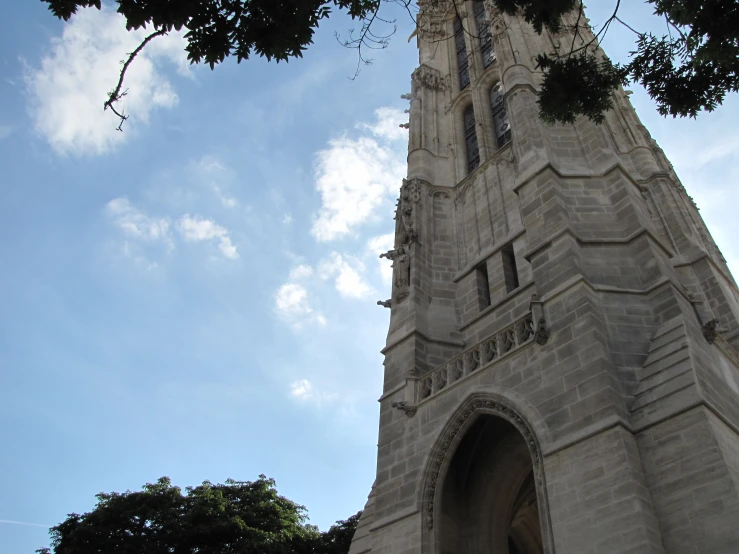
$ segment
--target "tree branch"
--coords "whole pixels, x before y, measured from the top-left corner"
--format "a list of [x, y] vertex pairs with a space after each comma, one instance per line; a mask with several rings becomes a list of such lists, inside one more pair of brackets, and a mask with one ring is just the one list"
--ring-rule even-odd
[[110, 108], [113, 113], [121, 119], [116, 130], [122, 131], [122, 125], [129, 117], [115, 109], [114, 104], [122, 99], [127, 93], [127, 91], [121, 91], [127, 70], [135, 58], [150, 41], [159, 36], [166, 35], [168, 31], [161, 29], [146, 37], [138, 47], [134, 51], [130, 53], [128, 58], [124, 63], [120, 73], [119, 79], [116, 87], [113, 91], [109, 93], [108, 98], [104, 104], [104, 110]]

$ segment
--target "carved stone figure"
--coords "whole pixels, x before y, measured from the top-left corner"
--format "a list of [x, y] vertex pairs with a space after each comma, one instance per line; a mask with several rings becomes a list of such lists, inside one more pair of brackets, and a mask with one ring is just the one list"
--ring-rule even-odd
[[405, 401], [396, 401], [391, 404], [391, 407], [401, 410], [409, 417], [413, 417], [417, 411], [417, 407], [409, 404]]
[[394, 273], [395, 277], [394, 283], [396, 287], [408, 287], [410, 284], [410, 257], [405, 247], [401, 247], [396, 250], [396, 256], [393, 260]]
[[439, 71], [423, 64], [413, 72], [412, 77], [413, 83], [419, 86], [427, 88], [434, 91], [442, 91], [446, 89], [447, 85], [444, 78]]
[[702, 328], [702, 332], [704, 337], [709, 344], [713, 344], [716, 340], [718, 333], [718, 320], [714, 319], [707, 322]]

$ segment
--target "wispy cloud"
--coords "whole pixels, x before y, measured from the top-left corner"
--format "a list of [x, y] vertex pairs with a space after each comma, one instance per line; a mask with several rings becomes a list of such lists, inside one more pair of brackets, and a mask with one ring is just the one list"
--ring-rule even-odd
[[154, 217], [135, 206], [125, 197], [118, 197], [108, 202], [104, 209], [104, 213], [110, 220], [113, 225], [119, 229], [123, 236], [117, 243], [115, 254], [129, 260], [137, 267], [148, 272], [159, 268], [158, 262], [151, 259], [156, 249], [166, 252], [171, 252], [175, 247], [170, 228], [170, 219], [166, 217]]
[[230, 208], [234, 208], [238, 206], [239, 202], [234, 196], [227, 194], [224, 190], [227, 186], [227, 184], [233, 177], [232, 171], [225, 165], [215, 157], [206, 155], [194, 164], [194, 169], [205, 183], [213, 192], [220, 202], [223, 207]]
[[358, 299], [365, 298], [374, 293], [374, 289], [365, 281], [362, 275], [365, 269], [364, 263], [355, 258], [337, 253], [333, 252], [328, 259], [321, 262], [318, 269], [319, 275], [324, 279], [333, 278], [336, 289], [343, 298], [349, 298]]
[[369, 238], [367, 242], [367, 249], [370, 255], [376, 257], [384, 284], [389, 285], [392, 279], [392, 261], [386, 258], [380, 258], [379, 255], [390, 250], [394, 247], [395, 236], [394, 232]]
[[382, 107], [375, 110], [376, 120], [370, 124], [362, 122], [357, 125], [358, 128], [367, 130], [373, 135], [387, 141], [408, 141], [408, 131], [399, 125], [408, 121], [409, 116], [396, 108], [386, 107]]
[[8, 137], [12, 134], [13, 130], [12, 126], [6, 125], [0, 125], [0, 140], [4, 139]]
[[313, 268], [309, 265], [302, 264], [294, 267], [290, 272], [289, 280], [293, 281], [307, 279], [313, 275]]
[[18, 525], [25, 526], [40, 527], [50, 529], [52, 525], [43, 524], [28, 522], [26, 522], [11, 520], [0, 519], [0, 524]]
[[102, 107], [109, 91], [113, 89], [118, 80], [121, 61], [143, 41], [145, 30], [127, 32], [124, 17], [104, 5], [102, 10], [89, 8], [80, 10], [65, 26], [61, 37], [53, 39], [49, 51], [42, 59], [39, 67], [26, 67], [25, 79], [29, 95], [29, 109], [37, 131], [46, 139], [55, 151], [61, 154], [94, 155], [105, 153], [129, 138], [140, 123], [147, 123], [152, 109], [171, 108], [177, 104], [178, 98], [171, 83], [161, 70], [160, 62], [164, 60], [175, 63], [181, 73], [189, 72], [184, 51], [185, 42], [181, 34], [175, 33], [153, 40], [138, 56], [127, 72], [125, 85], [128, 92], [118, 107], [132, 116], [126, 124], [128, 132], [116, 132], [117, 117], [108, 110], [104, 112]]
[[296, 329], [302, 328], [305, 324], [314, 323], [322, 326], [326, 324], [326, 320], [324, 316], [313, 309], [309, 301], [307, 289], [302, 285], [295, 283], [289, 282], [284, 284], [276, 291], [274, 299], [274, 308], [277, 315], [284, 321]]
[[128, 236], [147, 241], [153, 241], [162, 240], [170, 243], [170, 235], [169, 231], [170, 223], [169, 219], [165, 217], [161, 218], [150, 217], [138, 208], [134, 207], [128, 199], [124, 197], [120, 197], [112, 200], [106, 205], [106, 211], [112, 218], [115, 224]]
[[[142, 245], [160, 243], [166, 245], [168, 251], [174, 250], [175, 246], [170, 217], [154, 217], [134, 205], [126, 197], [118, 197], [107, 203], [104, 211], [115, 226], [119, 228], [126, 238], [121, 244], [121, 253], [135, 262], [138, 266], [148, 269], [157, 268], [157, 263], [148, 259], [141, 249]], [[180, 237], [187, 242], [202, 242], [217, 241], [219, 251], [223, 257], [234, 260], [240, 258], [237, 248], [233, 243], [228, 230], [213, 220], [196, 215], [184, 214], [177, 221], [175, 228]]]
[[212, 220], [198, 216], [190, 216], [190, 214], [185, 214], [179, 220], [177, 226], [178, 230], [186, 241], [195, 242], [209, 241], [217, 239], [219, 243], [218, 247], [224, 257], [234, 260], [240, 258], [237, 249], [233, 244], [227, 229], [217, 224]]
[[327, 403], [332, 402], [338, 399], [337, 394], [328, 393], [318, 390], [312, 382], [307, 379], [299, 379], [290, 384], [288, 396], [292, 399], [304, 403], [309, 403], [320, 406]]
[[327, 148], [316, 154], [315, 187], [321, 196], [322, 204], [314, 218], [311, 233], [320, 242], [336, 240], [345, 236], [376, 216], [376, 211], [384, 201], [389, 201], [395, 196], [405, 173], [404, 157], [397, 145], [389, 144], [408, 132], [402, 129], [395, 130], [392, 125], [396, 125], [395, 112], [387, 108], [377, 110], [377, 120], [372, 124], [357, 124], [358, 128], [369, 131], [372, 136], [365, 136], [354, 139], [344, 136], [330, 141]]

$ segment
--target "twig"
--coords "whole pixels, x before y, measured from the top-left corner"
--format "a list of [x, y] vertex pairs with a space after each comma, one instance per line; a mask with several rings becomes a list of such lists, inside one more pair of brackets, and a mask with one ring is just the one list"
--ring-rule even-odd
[[122, 132], [122, 125], [129, 118], [123, 113], [119, 113], [113, 105], [127, 95], [127, 91], [121, 92], [126, 73], [130, 65], [143, 48], [153, 39], [158, 36], [167, 35], [166, 29], [161, 29], [146, 37], [138, 47], [134, 51], [130, 53], [128, 58], [123, 65], [116, 88], [108, 94], [108, 98], [104, 104], [104, 110], [110, 108], [113, 113], [121, 119], [117, 130]]

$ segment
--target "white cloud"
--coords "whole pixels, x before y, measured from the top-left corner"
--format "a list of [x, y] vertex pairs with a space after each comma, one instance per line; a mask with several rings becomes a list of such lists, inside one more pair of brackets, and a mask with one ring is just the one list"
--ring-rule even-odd
[[132, 245], [129, 241], [124, 241], [124, 242], [121, 248], [121, 252], [123, 256], [129, 259], [138, 267], [148, 272], [154, 271], [158, 269], [159, 265], [157, 262], [150, 260], [144, 255], [142, 254], [140, 246], [136, 245]]
[[0, 140], [4, 139], [10, 136], [11, 135], [13, 130], [11, 126], [7, 125], [0, 125]]
[[293, 283], [286, 283], [279, 288], [276, 294], [275, 301], [275, 308], [279, 315], [292, 317], [292, 316], [309, 314], [313, 311], [308, 301], [307, 295], [307, 291], [303, 286]]
[[119, 197], [114, 199], [107, 203], [106, 210], [109, 216], [113, 218], [114, 223], [127, 235], [134, 238], [146, 241], [153, 241], [162, 240], [166, 242], [171, 246], [171, 241], [169, 233], [169, 229], [170, 223], [168, 218], [153, 218], [133, 206], [127, 198], [123, 197]]
[[400, 127], [400, 123], [407, 123], [409, 116], [397, 108], [382, 107], [375, 110], [376, 120], [373, 124], [361, 123], [357, 127], [368, 130], [374, 135], [390, 141], [408, 141], [408, 131], [404, 128]]
[[313, 268], [308, 265], [302, 264], [293, 268], [290, 273], [289, 279], [292, 281], [307, 279], [313, 275]]
[[286, 214], [285, 214], [282, 220], [283, 225], [288, 226], [289, 226], [293, 223], [293, 219], [292, 215], [290, 213]]
[[335, 394], [326, 393], [318, 390], [316, 388], [308, 379], [299, 379], [291, 383], [289, 389], [289, 397], [295, 400], [306, 403], [312, 403], [320, 406], [325, 403], [335, 400], [337, 398]]
[[[374, 289], [370, 285], [365, 282], [360, 273], [365, 269], [364, 264], [358, 260], [333, 252], [330, 259], [320, 262], [318, 270], [320, 275], [323, 279], [334, 278], [334, 282], [336, 289], [342, 297], [358, 299], [367, 297], [374, 293]], [[348, 258], [352, 261], [353, 265], [349, 263]]]
[[296, 283], [284, 283], [277, 291], [275, 295], [275, 311], [282, 320], [296, 329], [302, 328], [304, 324], [313, 323], [323, 326], [326, 324], [326, 319], [322, 314], [314, 312], [308, 298], [308, 292], [305, 287]]
[[301, 399], [305, 399], [309, 397], [313, 394], [313, 387], [311, 383], [305, 379], [301, 379], [303, 380], [298, 380], [291, 383], [289, 395], [293, 398]]
[[239, 255], [235, 246], [233, 245], [227, 229], [217, 224], [212, 220], [203, 218], [197, 215], [193, 217], [188, 214], [184, 214], [178, 221], [177, 228], [185, 240], [193, 242], [209, 241], [215, 239], [219, 239], [219, 249], [224, 257], [231, 259], [238, 259]]
[[155, 270], [159, 267], [158, 263], [149, 259], [153, 248], [164, 246], [167, 251], [171, 251], [175, 248], [170, 228], [170, 221], [168, 217], [153, 217], [136, 207], [125, 197], [118, 197], [108, 202], [105, 207], [104, 212], [115, 226], [119, 229], [126, 238], [116, 244], [115, 255], [124, 257], [132, 262], [138, 268], [148, 272]]
[[117, 106], [131, 116], [125, 125], [126, 132], [117, 132], [118, 118], [109, 110], [104, 112], [102, 108], [108, 92], [114, 88], [118, 80], [122, 60], [139, 45], [150, 30], [126, 31], [125, 18], [104, 5], [102, 10], [88, 8], [80, 10], [65, 26], [61, 37], [52, 39], [51, 49], [42, 59], [39, 67], [27, 67], [25, 79], [29, 94], [29, 108], [37, 130], [58, 153], [79, 155], [100, 154], [107, 152], [130, 137], [139, 124], [148, 122], [150, 111], [156, 108], [170, 108], [177, 104], [178, 98], [172, 86], [159, 67], [160, 60], [175, 62], [181, 74], [188, 71], [182, 35], [175, 33], [154, 39], [136, 58], [127, 71], [124, 86], [129, 92]]
[[386, 258], [379, 258], [379, 255], [388, 251], [394, 248], [395, 236], [395, 232], [386, 234], [370, 238], [367, 242], [367, 250], [377, 258], [383, 282], [388, 285], [392, 282], [392, 261]]
[[207, 185], [213, 192], [223, 206], [227, 208], [236, 208], [239, 204], [238, 200], [234, 197], [224, 193], [223, 188], [232, 177], [232, 173], [227, 167], [214, 157], [210, 156], [204, 156], [195, 164], [195, 168]]
[[[340, 239], [365, 222], [373, 218], [377, 209], [383, 202], [395, 198], [405, 172], [405, 153], [395, 144], [386, 144], [387, 139], [395, 139], [395, 132], [390, 130], [386, 108], [378, 110], [378, 121], [372, 125], [359, 124], [358, 127], [367, 129], [384, 142], [371, 137], [350, 138], [345, 136], [330, 141], [327, 149], [318, 152], [315, 173], [315, 185], [322, 198], [322, 205], [314, 219], [311, 232], [319, 242]], [[402, 134], [406, 131], [399, 129]]]

